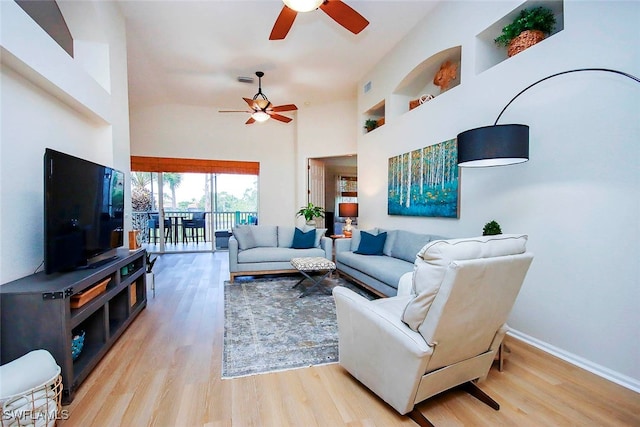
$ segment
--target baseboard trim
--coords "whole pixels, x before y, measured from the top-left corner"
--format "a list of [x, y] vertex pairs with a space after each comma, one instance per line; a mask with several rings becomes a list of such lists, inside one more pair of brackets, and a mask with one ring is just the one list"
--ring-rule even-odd
[[590, 361], [586, 359], [561, 349], [535, 338], [516, 330], [510, 329], [508, 333], [511, 336], [563, 360], [574, 365], [631, 390], [640, 393], [640, 381]]

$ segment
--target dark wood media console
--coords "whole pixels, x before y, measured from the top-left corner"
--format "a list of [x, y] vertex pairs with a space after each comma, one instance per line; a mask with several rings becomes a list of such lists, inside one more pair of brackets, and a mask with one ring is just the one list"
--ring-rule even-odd
[[[35, 349], [47, 349], [61, 368], [63, 380], [63, 403], [67, 404], [72, 401], [76, 390], [129, 325], [147, 305], [146, 284], [146, 259], [144, 250], [131, 251], [118, 248], [116, 260], [96, 268], [47, 275], [43, 272], [28, 276], [0, 286], [0, 363], [5, 364]], [[85, 292], [106, 279], [110, 280], [105, 290], [77, 308], [71, 308], [71, 297], [81, 292]], [[83, 349], [75, 361], [72, 357], [71, 345], [73, 335], [83, 330], [85, 334]]]

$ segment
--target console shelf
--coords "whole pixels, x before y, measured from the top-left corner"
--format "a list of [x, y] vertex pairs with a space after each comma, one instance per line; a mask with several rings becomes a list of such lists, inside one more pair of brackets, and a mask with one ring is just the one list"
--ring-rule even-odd
[[[0, 363], [5, 364], [35, 349], [46, 349], [51, 353], [62, 370], [63, 384], [63, 401], [66, 405], [72, 401], [76, 390], [127, 327], [146, 306], [146, 259], [144, 250], [132, 251], [119, 248], [116, 260], [97, 268], [47, 275], [42, 272], [19, 279], [0, 286], [1, 327], [0, 334]], [[90, 288], [108, 278], [111, 279], [105, 290], [78, 308], [70, 308], [71, 296]], [[73, 336], [81, 331], [85, 333], [83, 349], [75, 361], [72, 357], [71, 344]]]

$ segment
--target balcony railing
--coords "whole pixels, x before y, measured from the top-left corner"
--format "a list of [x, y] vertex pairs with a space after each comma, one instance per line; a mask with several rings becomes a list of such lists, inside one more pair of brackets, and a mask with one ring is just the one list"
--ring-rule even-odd
[[[257, 224], [257, 212], [253, 211], [237, 211], [233, 212], [206, 212], [205, 218], [207, 234], [209, 240], [215, 231], [230, 230], [236, 225], [249, 224]], [[134, 230], [140, 231], [143, 243], [149, 243], [149, 215], [158, 212], [143, 212], [137, 211], [132, 213], [132, 225]], [[172, 218], [172, 227], [175, 227], [175, 236], [181, 236], [181, 222], [178, 218], [185, 218], [190, 219], [193, 213], [192, 211], [165, 211], [165, 218]]]

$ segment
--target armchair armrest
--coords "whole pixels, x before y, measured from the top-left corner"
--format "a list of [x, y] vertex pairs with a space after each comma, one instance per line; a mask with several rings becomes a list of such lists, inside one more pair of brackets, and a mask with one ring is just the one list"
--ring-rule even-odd
[[333, 258], [333, 241], [332, 239], [325, 236], [324, 235], [321, 239], [320, 245], [323, 250], [324, 250], [325, 254], [325, 258], [332, 260]]
[[340, 238], [335, 240], [334, 245], [335, 243], [335, 250], [336, 254], [340, 252], [350, 251], [351, 249], [351, 238]]
[[381, 397], [401, 414], [405, 414], [413, 409], [415, 394], [421, 378], [425, 372], [432, 350], [419, 333], [412, 330], [401, 321], [401, 312], [411, 296], [386, 298], [381, 300], [371, 301], [344, 287], [335, 287], [333, 293], [336, 303], [339, 337], [339, 363], [357, 379]]
[[229, 271], [233, 273], [238, 271], [238, 252], [239, 248], [238, 243], [234, 236], [230, 236], [228, 242], [229, 266]]

